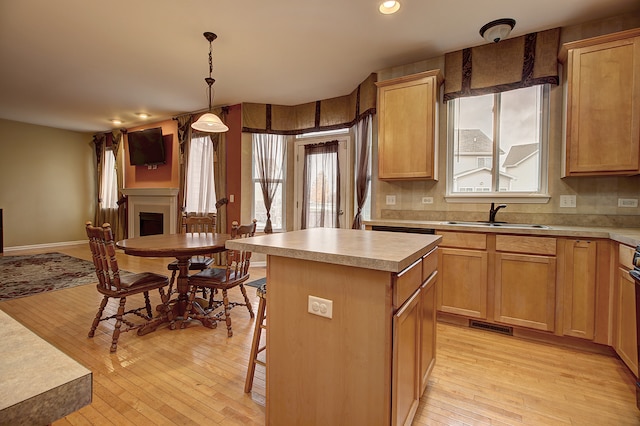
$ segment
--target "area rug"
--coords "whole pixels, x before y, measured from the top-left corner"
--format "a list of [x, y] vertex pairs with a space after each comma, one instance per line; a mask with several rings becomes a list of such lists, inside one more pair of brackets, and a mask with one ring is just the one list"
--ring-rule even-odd
[[244, 285], [252, 287], [258, 288], [262, 285], [266, 283], [266, 278], [262, 277], [264, 278], [257, 279], [257, 280], [245, 283]]
[[61, 253], [54, 252], [45, 254], [12, 256], [0, 256], [0, 301], [22, 297], [44, 292], [68, 288], [97, 282], [94, 266], [92, 262], [66, 255]]

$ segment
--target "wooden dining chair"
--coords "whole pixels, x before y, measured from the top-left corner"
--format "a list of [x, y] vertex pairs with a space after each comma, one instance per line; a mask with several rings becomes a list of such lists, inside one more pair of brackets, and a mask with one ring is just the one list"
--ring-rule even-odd
[[[203, 312], [195, 315], [195, 319], [210, 318], [220, 321], [224, 318], [227, 327], [228, 337], [233, 335], [231, 323], [230, 310], [236, 306], [246, 306], [249, 312], [250, 317], [254, 319], [254, 313], [243, 283], [248, 281], [251, 252], [246, 250], [227, 250], [226, 255], [226, 268], [209, 268], [189, 277], [190, 293], [187, 311], [191, 311], [197, 290], [202, 287], [211, 290], [211, 297], [208, 308]], [[257, 224], [256, 218], [251, 224], [239, 225], [237, 221], [232, 222], [231, 239], [254, 237]], [[245, 302], [229, 301], [228, 290], [237, 286], [240, 288]], [[214, 291], [222, 291], [222, 301], [216, 302], [213, 298]], [[213, 314], [219, 306], [223, 306], [223, 311]]]
[[[164, 308], [168, 312], [169, 293], [165, 294], [164, 287], [169, 284], [168, 277], [150, 272], [122, 275], [118, 265], [112, 229], [109, 223], [105, 223], [101, 227], [93, 226], [91, 222], [86, 222], [86, 231], [98, 281], [96, 288], [104, 296], [87, 337], [92, 338], [99, 323], [111, 319], [116, 319], [110, 352], [116, 352], [120, 333], [140, 328], [146, 323], [136, 324], [125, 317], [132, 314], [142, 318], [146, 321], [151, 321], [153, 317], [149, 295], [149, 291], [158, 289]], [[140, 293], [144, 295], [145, 305], [141, 307], [125, 310], [126, 298]], [[119, 299], [119, 304], [116, 314], [103, 317], [105, 308], [110, 298]], [[122, 329], [122, 323], [126, 324], [126, 328]]]
[[[216, 213], [203, 214], [191, 213], [184, 213], [182, 217], [182, 233], [215, 233]], [[201, 271], [210, 267], [214, 261], [213, 255], [200, 255], [190, 257], [189, 270], [194, 271]], [[179, 272], [178, 261], [176, 260], [168, 264], [167, 269], [172, 271], [169, 286], [169, 294], [172, 293], [177, 273]], [[205, 293], [202, 297], [206, 297]]]

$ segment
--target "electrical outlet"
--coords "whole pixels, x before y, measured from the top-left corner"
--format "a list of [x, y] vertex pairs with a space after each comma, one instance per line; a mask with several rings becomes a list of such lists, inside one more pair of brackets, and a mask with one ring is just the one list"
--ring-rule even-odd
[[308, 312], [315, 315], [328, 318], [332, 318], [332, 300], [325, 299], [310, 295], [308, 297]]
[[637, 208], [638, 206], [638, 199], [626, 198], [618, 198], [618, 207], [629, 208]]
[[386, 195], [386, 205], [395, 205], [396, 203], [396, 196], [394, 195]]
[[433, 197], [422, 197], [422, 204], [433, 204]]
[[575, 208], [576, 206], [576, 196], [574, 195], [561, 195], [560, 198], [560, 207], [563, 208]]

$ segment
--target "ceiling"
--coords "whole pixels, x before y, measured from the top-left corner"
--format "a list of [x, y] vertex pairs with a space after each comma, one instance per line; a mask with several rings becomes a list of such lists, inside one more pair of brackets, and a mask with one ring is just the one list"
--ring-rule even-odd
[[[0, 118], [76, 131], [93, 132], [144, 124], [134, 113], [143, 112], [151, 114], [151, 122], [163, 120], [180, 113], [200, 111], [207, 108], [208, 43], [201, 33], [210, 30], [219, 36], [213, 44], [214, 105], [230, 105], [246, 102], [292, 105], [348, 94], [372, 72], [439, 56], [447, 52], [485, 43], [478, 33], [481, 26], [494, 19], [509, 17], [517, 21], [511, 36], [613, 16], [640, 9], [639, 0], [401, 0], [402, 8], [394, 15], [381, 15], [377, 9], [380, 0], [245, 0], [225, 1], [203, 0], [121, 0], [99, 1], [75, 0], [0, 0]], [[110, 120], [118, 117], [125, 122], [117, 127]]]

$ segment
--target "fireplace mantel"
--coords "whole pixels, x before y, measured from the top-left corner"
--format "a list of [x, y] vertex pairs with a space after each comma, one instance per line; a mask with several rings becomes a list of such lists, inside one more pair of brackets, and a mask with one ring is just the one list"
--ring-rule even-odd
[[160, 213], [164, 214], [163, 229], [163, 234], [173, 234], [177, 232], [177, 220], [178, 214], [177, 197], [179, 190], [178, 188], [123, 188], [122, 193], [127, 196], [128, 222], [128, 237], [135, 237], [140, 236], [140, 225], [139, 216], [141, 212]]

